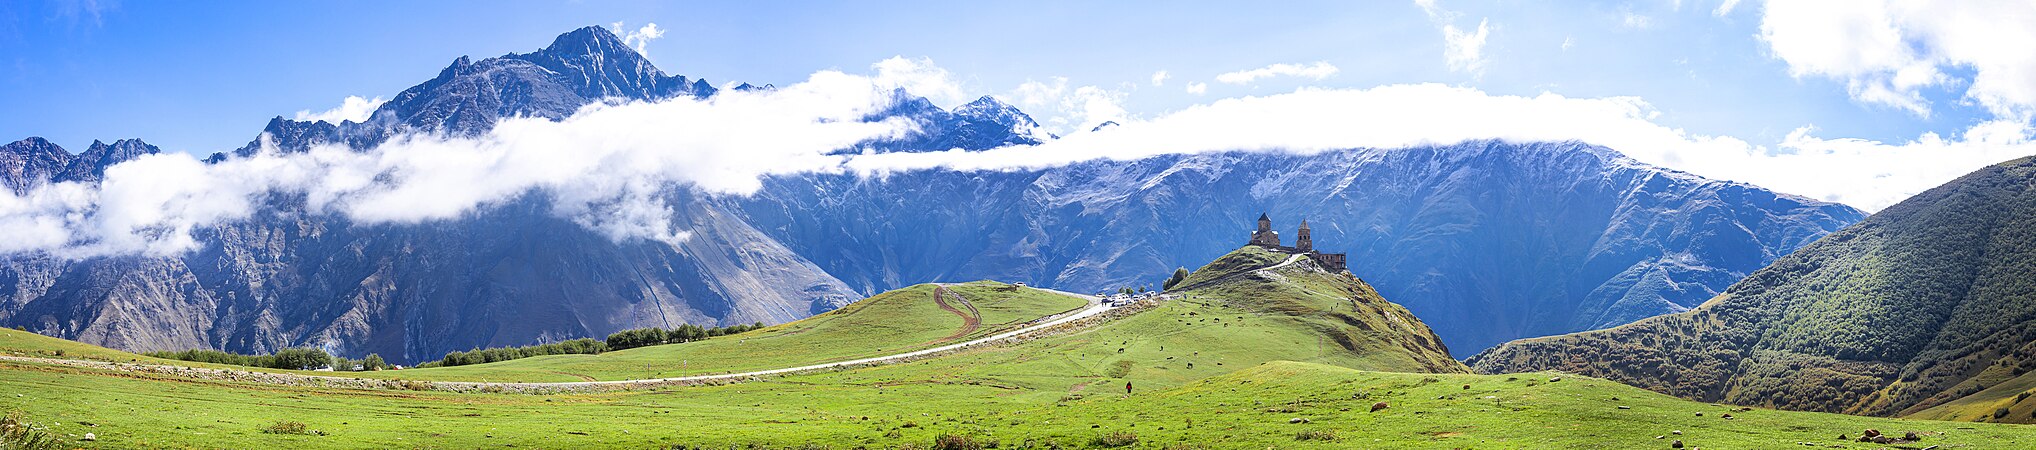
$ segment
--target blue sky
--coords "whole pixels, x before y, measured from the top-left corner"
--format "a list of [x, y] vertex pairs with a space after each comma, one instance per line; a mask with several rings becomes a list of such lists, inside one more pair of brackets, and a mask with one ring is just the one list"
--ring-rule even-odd
[[[0, 6], [0, 53], [13, 72], [0, 91], [10, 108], [0, 109], [0, 137], [44, 136], [74, 149], [94, 139], [142, 138], [170, 149], [206, 153], [244, 145], [269, 117], [335, 107], [344, 96], [385, 97], [430, 77], [459, 55], [489, 56], [540, 49], [556, 34], [589, 24], [657, 24], [668, 33], [646, 51], [667, 72], [720, 81], [792, 83], [821, 68], [859, 69], [890, 56], [928, 57], [983, 94], [1003, 92], [1026, 81], [1065, 77], [1077, 85], [1145, 85], [1153, 72], [1165, 69], [1176, 87], [1227, 72], [1279, 63], [1329, 62], [1341, 70], [1324, 80], [1273, 80], [1253, 86], [1214, 84], [1204, 97], [1161, 87], [1141, 86], [1124, 101], [1131, 113], [1155, 113], [1222, 96], [1286, 91], [1298, 86], [1361, 87], [1396, 83], [1435, 82], [1476, 87], [1495, 94], [1531, 95], [1546, 91], [1573, 97], [1639, 96], [1661, 110], [1660, 124], [1772, 143], [1799, 126], [1814, 124], [1827, 134], [1883, 140], [1912, 138], [1923, 131], [1956, 132], [1983, 118], [1984, 110], [1967, 106], [1940, 107], [1931, 118], [1850, 99], [1839, 80], [1793, 78], [1784, 63], [1766, 55], [1757, 37], [1758, 5], [1741, 5], [1723, 18], [1713, 15], [1715, 4], [1654, 2], [1562, 3], [1446, 3], [1468, 28], [1481, 18], [1491, 25], [1482, 72], [1451, 71], [1443, 56], [1444, 38], [1419, 6], [1409, 2], [1315, 2], [1256, 8], [1229, 2], [1146, 4], [1086, 2], [906, 2], [883, 5], [740, 2], [661, 3], [655, 2], [130, 2], [34, 1]], [[1956, 98], [1957, 92], [1937, 91], [1938, 98]]]
[[[0, 2], [0, 63], [11, 68], [0, 88], [0, 139], [43, 136], [77, 152], [94, 139], [141, 138], [170, 150], [201, 154], [232, 149], [251, 140], [268, 118], [337, 108], [345, 97], [387, 97], [428, 78], [461, 55], [484, 57], [540, 49], [558, 34], [583, 26], [621, 23], [624, 34], [653, 22], [664, 33], [644, 46], [648, 56], [665, 71], [713, 81], [795, 84], [824, 69], [868, 74], [876, 62], [899, 56], [937, 66], [963, 94], [947, 105], [988, 93], [1014, 100], [1062, 134], [1105, 119], [1154, 119], [1224, 99], [1276, 96], [1303, 89], [1360, 90], [1434, 82], [1492, 97], [1557, 95], [1569, 99], [1627, 99], [1645, 103], [1637, 116], [1699, 147], [1723, 139], [1736, 144], [1729, 158], [1636, 148], [1618, 148], [1647, 162], [1875, 209], [1985, 164], [2030, 153], [2030, 112], [2036, 100], [2036, 35], [2021, 29], [2036, 21], [2036, 8], [2023, 2], [1937, 4], [1906, 0], [1767, 2], [1758, 1], [1490, 2], [1451, 1], [1295, 2], [1266, 6], [1221, 2], [711, 2], [549, 1], [461, 2], [121, 2], [110, 0]], [[1324, 69], [1225, 84], [1223, 74], [1275, 66]]]

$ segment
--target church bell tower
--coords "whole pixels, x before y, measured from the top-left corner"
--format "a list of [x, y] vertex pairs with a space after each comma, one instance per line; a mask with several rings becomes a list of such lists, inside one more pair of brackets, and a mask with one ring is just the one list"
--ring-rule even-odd
[[1311, 230], [1305, 218], [1301, 223], [1298, 230], [1297, 237], [1296, 248], [1302, 252], [1313, 252], [1312, 245]]

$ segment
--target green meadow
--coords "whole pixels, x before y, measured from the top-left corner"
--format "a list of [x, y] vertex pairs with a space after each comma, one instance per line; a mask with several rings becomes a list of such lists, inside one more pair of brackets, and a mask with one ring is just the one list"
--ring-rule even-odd
[[[1078, 330], [977, 348], [912, 362], [772, 377], [754, 381], [620, 392], [544, 395], [290, 387], [20, 362], [0, 362], [0, 407], [44, 427], [68, 448], [1001, 448], [1667, 448], [1678, 439], [1688, 448], [1895, 448], [1837, 439], [1871, 429], [1923, 436], [1912, 448], [2025, 448], [2036, 439], [2036, 427], [1880, 418], [1739, 408], [1686, 401], [1603, 380], [1552, 373], [1472, 375], [1432, 359], [1440, 344], [1419, 341], [1433, 333], [1357, 280], [1298, 265], [1260, 273], [1239, 262], [1231, 275], [1140, 312]], [[365, 373], [360, 376], [537, 381], [673, 376], [680, 358], [697, 371], [742, 371], [890, 354], [980, 336], [1083, 306], [1080, 299], [1037, 290], [1000, 290], [995, 282], [954, 287], [981, 315], [977, 329], [962, 333], [966, 320], [932, 301], [933, 285], [913, 286], [800, 322], [703, 341], [588, 355], [555, 356], [451, 368]], [[147, 357], [7, 330], [0, 333], [0, 349], [8, 354], [124, 360]]]

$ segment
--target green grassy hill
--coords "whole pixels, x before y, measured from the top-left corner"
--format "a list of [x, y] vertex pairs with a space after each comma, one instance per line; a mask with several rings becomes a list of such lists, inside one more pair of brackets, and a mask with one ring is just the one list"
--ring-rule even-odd
[[1292, 259], [1291, 254], [1254, 246], [1247, 246], [1221, 257], [1192, 273], [1172, 292], [1197, 301], [1204, 301], [1284, 323], [1282, 328], [1308, 331], [1323, 342], [1317, 345], [1329, 345], [1368, 362], [1342, 365], [1370, 370], [1448, 373], [1464, 372], [1468, 369], [1452, 358], [1438, 336], [1403, 307], [1383, 299], [1372, 287], [1348, 273], [1325, 271], [1305, 257], [1274, 270], [1257, 270], [1263, 267], [1278, 266]]
[[[1300, 264], [1259, 272], [1260, 265], [1227, 263], [1203, 274], [1216, 281], [1175, 293], [1175, 300], [1123, 310], [1096, 325], [904, 363], [782, 376], [758, 381], [634, 391], [544, 395], [320, 388], [0, 360], [0, 411], [18, 412], [70, 446], [93, 448], [677, 448], [932, 448], [943, 435], [1001, 448], [1666, 448], [1673, 439], [1702, 448], [1780, 448], [1811, 442], [1821, 448], [1882, 448], [1887, 446], [1837, 440], [1868, 428], [1924, 435], [1916, 447], [2005, 448], [2036, 440], [2036, 428], [1732, 408], [1682, 400], [1603, 380], [1559, 374], [1475, 375], [1462, 372], [1418, 322], [1371, 292], [1361, 281]], [[708, 341], [612, 352], [604, 364], [546, 362], [541, 358], [454, 368], [371, 373], [362, 375], [454, 377], [537, 374], [549, 367], [605, 377], [647, 372], [677, 355], [728, 354], [729, 367], [743, 367], [738, 355], [771, 339], [809, 343], [882, 342], [902, 350], [958, 335], [959, 316], [931, 302], [932, 286], [917, 286], [873, 298], [840, 314]], [[1069, 308], [1058, 294], [998, 291], [985, 283], [957, 287], [983, 315], [979, 330]], [[125, 360], [133, 355], [8, 330], [0, 333], [0, 352]], [[771, 364], [797, 364], [831, 356], [835, 350], [792, 345], [782, 354], [756, 354]], [[302, 423], [307, 434], [264, 432], [290, 422]], [[1232, 255], [1261, 259], [1260, 249], [1244, 249]]]
[[2027, 376], [2036, 366], [2036, 189], [2036, 158], [2013, 161], [1986, 168], [1910, 199], [1802, 249], [1732, 286], [1726, 293], [1691, 312], [1658, 317], [1612, 329], [1512, 342], [1487, 351], [1471, 359], [1479, 371], [1489, 373], [1554, 369], [1600, 376], [1692, 399], [1805, 410], [2031, 423], [2036, 402], [2021, 394], [2036, 386]]

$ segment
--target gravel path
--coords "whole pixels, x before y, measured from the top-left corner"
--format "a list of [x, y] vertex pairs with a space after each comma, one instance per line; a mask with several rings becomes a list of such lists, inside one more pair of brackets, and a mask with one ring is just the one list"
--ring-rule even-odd
[[[973, 304], [956, 292], [948, 289], [946, 285], [940, 285], [935, 288], [933, 298], [936, 304], [940, 309], [955, 314], [963, 320], [963, 325], [950, 335], [925, 343], [932, 344], [947, 342], [962, 338], [977, 331], [980, 327], [981, 318], [980, 313]], [[950, 304], [947, 299], [952, 298], [969, 310], [964, 312]]]
[[1097, 297], [1047, 289], [1043, 290], [1086, 300], [1088, 305], [1074, 312], [1046, 318], [1015, 330], [975, 340], [915, 351], [884, 356], [776, 369], [727, 374], [628, 380], [565, 382], [475, 382], [372, 379], [337, 376], [263, 372], [231, 369], [214, 369], [167, 365], [11, 356], [0, 355], [0, 361], [94, 368], [192, 378], [295, 386], [370, 389], [429, 390], [461, 392], [559, 393], [643, 389], [661, 387], [738, 382], [769, 376], [903, 362], [978, 346], [1012, 340], [1100, 315], [1113, 309], [1100, 301]]

